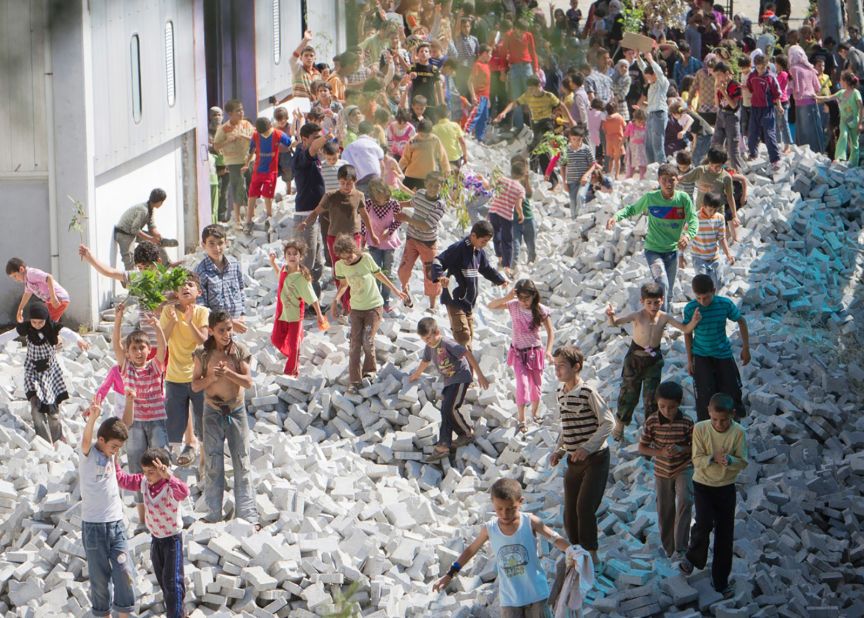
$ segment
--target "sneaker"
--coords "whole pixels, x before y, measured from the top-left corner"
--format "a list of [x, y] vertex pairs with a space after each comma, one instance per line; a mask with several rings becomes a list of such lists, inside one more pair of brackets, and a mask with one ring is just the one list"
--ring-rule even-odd
[[685, 556], [678, 565], [679, 570], [686, 576], [692, 575], [694, 568], [693, 563], [689, 561]]
[[716, 591], [722, 595], [724, 599], [730, 599], [734, 594], [734, 588], [731, 583], [727, 583], [727, 585], [723, 588], [715, 588]]

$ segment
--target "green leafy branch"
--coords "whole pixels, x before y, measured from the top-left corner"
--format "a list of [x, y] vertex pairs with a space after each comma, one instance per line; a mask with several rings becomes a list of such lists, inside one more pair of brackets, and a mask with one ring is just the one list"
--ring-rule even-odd
[[81, 201], [77, 200], [71, 196], [67, 195], [68, 199], [73, 203], [74, 212], [67, 231], [76, 231], [79, 235], [81, 240], [81, 244], [85, 244], [85, 227], [88, 217], [85, 206]]
[[135, 298], [141, 307], [151, 311], [155, 309], [168, 300], [166, 294], [175, 291], [185, 283], [189, 274], [187, 270], [181, 267], [169, 268], [157, 263], [154, 268], [134, 273], [130, 278], [129, 296]]
[[640, 4], [637, 0], [624, 0], [621, 12], [623, 20], [623, 30], [626, 32], [640, 33], [644, 24], [645, 14], [644, 6]]

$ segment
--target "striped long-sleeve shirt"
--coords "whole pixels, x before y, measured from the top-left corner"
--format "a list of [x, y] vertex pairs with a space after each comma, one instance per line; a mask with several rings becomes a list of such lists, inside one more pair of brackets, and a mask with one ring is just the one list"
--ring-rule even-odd
[[557, 448], [572, 452], [581, 447], [591, 455], [607, 447], [606, 442], [614, 424], [614, 415], [595, 388], [581, 381], [572, 389], [565, 392], [563, 386], [558, 389], [557, 394], [561, 424], [561, 433]]

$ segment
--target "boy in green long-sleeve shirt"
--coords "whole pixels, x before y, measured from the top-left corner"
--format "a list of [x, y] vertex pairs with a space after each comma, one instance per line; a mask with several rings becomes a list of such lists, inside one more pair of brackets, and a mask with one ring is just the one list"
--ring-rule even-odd
[[[607, 229], [611, 230], [619, 220], [648, 212], [648, 230], [645, 242], [645, 257], [651, 272], [652, 278], [664, 289], [664, 301], [663, 310], [669, 313], [678, 266], [678, 249], [685, 249], [689, 241], [694, 238], [698, 230], [698, 218], [691, 199], [685, 192], [675, 191], [678, 179], [676, 167], [670, 164], [661, 164], [658, 170], [659, 191], [649, 192], [636, 202], [618, 211], [607, 223]], [[682, 235], [686, 223], [686, 235]]]
[[748, 451], [744, 428], [734, 421], [735, 403], [730, 394], [718, 393], [711, 397], [709, 405], [710, 420], [699, 422], [694, 426], [692, 438], [692, 450], [695, 520], [691, 530], [688, 552], [678, 567], [686, 575], [690, 575], [695, 567], [704, 568], [707, 562], [710, 533], [714, 532], [714, 553], [712, 563], [712, 580], [715, 590], [725, 595], [730, 591], [729, 578], [732, 565], [736, 496], [735, 483], [739, 474], [748, 464]]

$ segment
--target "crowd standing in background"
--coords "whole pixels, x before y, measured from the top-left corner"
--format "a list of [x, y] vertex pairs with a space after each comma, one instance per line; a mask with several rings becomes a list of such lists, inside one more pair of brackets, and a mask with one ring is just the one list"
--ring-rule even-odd
[[[864, 108], [864, 42], [852, 28], [848, 43], [824, 38], [814, 18], [790, 28], [788, 3], [765, 1], [755, 22], [708, 0], [695, 0], [674, 20], [642, 29], [653, 47], [642, 52], [623, 46], [625, 9], [618, 0], [572, 0], [567, 11], [524, 0], [380, 0], [357, 4], [357, 43], [332, 58], [320, 57], [314, 32], [306, 32], [293, 53], [291, 93], [268, 115], [249, 120], [239, 99], [209, 110], [213, 220], [200, 237], [205, 257], [168, 302], [154, 311], [139, 310], [133, 332], [122, 333], [123, 306], [117, 307], [112, 343], [117, 365], [89, 408], [80, 453], [82, 516], [94, 614], [114, 610], [129, 613], [136, 605], [129, 564], [118, 564], [115, 552], [128, 550], [119, 488], [135, 491], [139, 525], [152, 533], [151, 559], [171, 617], [184, 615], [181, 506], [190, 492], [204, 492], [207, 523], [223, 520], [225, 443], [233, 463], [234, 514], [258, 526], [244, 392], [253, 386], [246, 345], [244, 281], [239, 262], [224, 252], [229, 235], [251, 232], [259, 202], [270, 226], [278, 181], [293, 198], [292, 236], [270, 260], [279, 283], [271, 342], [286, 357], [285, 375], [304, 375], [300, 352], [307, 317], [315, 317], [319, 328], [350, 324], [349, 394], [358, 397], [376, 379], [375, 336], [383, 320], [397, 318], [421, 296], [408, 285], [415, 267], [421, 268], [428, 315], [416, 327], [425, 345], [412, 381], [431, 365], [443, 382], [441, 429], [431, 463], [474, 440], [470, 419], [460, 410], [470, 384], [492, 389], [475, 358], [474, 316], [482, 277], [503, 290], [488, 308], [509, 311], [513, 331], [507, 361], [515, 370], [518, 431], [541, 421], [540, 391], [545, 363], [554, 364], [561, 436], [548, 462], [566, 462], [562, 488], [565, 540], [533, 515], [519, 513], [524, 500], [518, 482], [501, 480], [491, 487], [495, 515], [435, 587], [442, 590], [488, 539], [496, 553], [501, 606], [508, 616], [540, 616], [549, 593], [536, 553], [536, 536], [544, 536], [585, 571], [603, 570], [596, 518], [610, 472], [609, 437], [623, 442], [642, 391], [645, 410], [637, 449], [654, 462], [656, 501], [663, 548], [686, 575], [707, 565], [709, 536], [714, 533], [712, 585], [729, 593], [737, 474], [748, 464], [741, 377], [725, 327], [730, 320], [741, 329], [740, 363], [750, 362], [747, 322], [733, 300], [722, 295], [724, 261], [733, 265], [740, 210], [748, 205], [745, 172], [764, 142], [772, 169], [779, 169], [794, 143], [857, 167]], [[637, 175], [643, 180], [654, 163], [659, 187], [617, 211], [605, 227], [644, 213], [648, 221], [643, 252], [652, 277], [641, 287], [641, 310], [621, 317], [608, 307], [610, 325], [633, 324], [632, 342], [621, 364], [620, 394], [614, 411], [579, 373], [592, 360], [567, 342], [556, 342], [551, 315], [533, 280], [513, 276], [533, 264], [536, 209], [532, 203], [532, 170], [569, 197], [571, 217], [577, 218], [599, 194]], [[35, 429], [48, 442], [60, 441], [59, 406], [70, 396], [54, 351], [59, 337], [87, 344], [59, 323], [72, 298], [52, 276], [11, 258], [5, 272], [24, 287], [15, 330], [0, 337], [2, 345], [20, 335], [28, 345], [23, 371]], [[125, 270], [100, 263], [83, 244], [79, 254], [101, 274], [127, 285], [168, 259], [155, 219], [167, 193], [155, 188], [146, 202], [130, 207], [115, 225], [113, 236]], [[486, 195], [489, 214], [449, 247], [440, 243], [439, 228], [454, 181]], [[665, 325], [684, 331], [688, 369], [695, 379], [697, 423], [682, 413], [683, 387], [663, 378]], [[515, 140], [523, 130], [531, 133], [506, 170], [472, 169], [467, 141], [489, 144]], [[679, 270], [689, 253], [696, 271], [683, 315], [673, 316]], [[198, 486], [190, 488], [171, 475], [171, 465], [198, 465]], [[102, 399], [111, 391], [120, 397], [113, 416], [100, 420]], [[515, 566], [502, 559], [515, 542], [525, 562]], [[322, 291], [338, 289], [329, 309], [322, 304]], [[291, 101], [308, 98], [305, 114]], [[121, 469], [118, 453], [126, 453], [128, 473]], [[449, 333], [435, 318], [447, 314]], [[495, 260], [483, 249], [492, 241]]]

